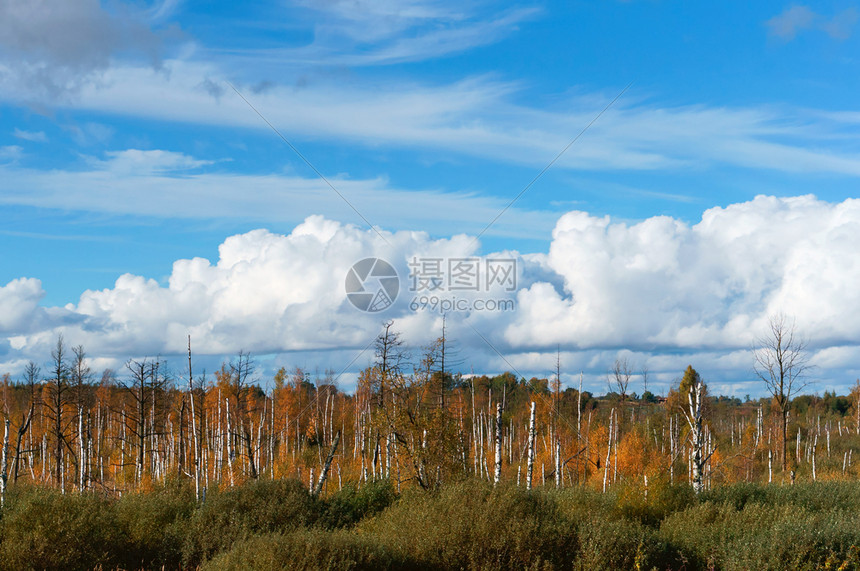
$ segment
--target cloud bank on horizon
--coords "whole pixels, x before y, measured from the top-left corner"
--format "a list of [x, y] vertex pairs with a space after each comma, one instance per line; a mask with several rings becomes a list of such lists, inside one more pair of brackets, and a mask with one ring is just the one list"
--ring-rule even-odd
[[[749, 349], [765, 329], [767, 317], [781, 311], [795, 318], [798, 331], [809, 340], [818, 375], [833, 387], [851, 383], [842, 373], [860, 357], [860, 323], [844, 317], [860, 312], [856, 286], [860, 281], [860, 266], [856, 262], [856, 245], [860, 239], [860, 199], [830, 204], [811, 195], [787, 198], [760, 196], [750, 201], [706, 210], [695, 225], [662, 215], [631, 224], [579, 211], [568, 212], [557, 221], [548, 252], [534, 254], [500, 253], [518, 259], [516, 311], [449, 312], [449, 334], [468, 350], [469, 365], [479, 371], [522, 370], [525, 375], [550, 371], [557, 347], [563, 351], [569, 368], [583, 368], [599, 377], [615, 356], [629, 354], [659, 378], [677, 374], [680, 363], [690, 361], [708, 371], [716, 385], [749, 379]], [[227, 238], [219, 247], [218, 261], [201, 258], [177, 260], [165, 283], [132, 273], [119, 277], [111, 289], [83, 291], [77, 303], [61, 307], [40, 307], [43, 292], [39, 279], [21, 277], [0, 288], [0, 329], [5, 347], [2, 368], [19, 370], [27, 360], [44, 360], [59, 333], [115, 367], [131, 356], [180, 353], [189, 333], [199, 354], [228, 355], [244, 350], [257, 354], [297, 354], [329, 351], [340, 364], [375, 338], [382, 319], [394, 319], [407, 340], [417, 348], [440, 334], [440, 313], [409, 309], [408, 262], [416, 257], [462, 258], [476, 255], [476, 242], [465, 234], [438, 240], [421, 231], [375, 232], [314, 215], [285, 235], [260, 229]], [[390, 260], [400, 273], [403, 293], [392, 307], [380, 314], [360, 312], [345, 299], [344, 280], [350, 265], [367, 256]]]

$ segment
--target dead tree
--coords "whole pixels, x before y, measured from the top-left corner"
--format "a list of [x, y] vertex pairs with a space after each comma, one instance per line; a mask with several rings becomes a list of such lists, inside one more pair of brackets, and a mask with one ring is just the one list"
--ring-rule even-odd
[[632, 370], [626, 357], [616, 359], [610, 376], [610, 389], [615, 390], [619, 395], [622, 408], [622, 419], [623, 417], [623, 406], [628, 396], [627, 391], [632, 375]]
[[191, 338], [189, 334], [188, 339], [188, 388], [190, 405], [191, 421], [191, 425], [193, 448], [194, 477], [195, 485], [195, 496], [198, 502], [201, 498], [200, 491], [200, 444], [196, 422], [195, 407], [195, 399], [192, 368]]
[[142, 480], [145, 461], [146, 443], [149, 433], [149, 427], [148, 418], [151, 395], [147, 389], [152, 371], [150, 364], [146, 359], [142, 361], [131, 360], [126, 363], [127, 370], [131, 373], [131, 377], [123, 386], [131, 396], [134, 404], [134, 411], [126, 415], [126, 430], [134, 439], [133, 443], [130, 438], [127, 444], [136, 448], [135, 465], [136, 479], [139, 484]]
[[787, 468], [787, 422], [792, 398], [808, 384], [803, 380], [809, 368], [806, 342], [796, 335], [794, 319], [789, 322], [787, 317], [781, 313], [770, 317], [768, 323], [768, 333], [758, 339], [753, 350], [755, 374], [765, 385], [780, 413], [781, 426], [782, 462], [783, 473]]
[[256, 451], [253, 441], [252, 426], [249, 416], [250, 394], [251, 387], [249, 386], [250, 378], [254, 370], [254, 364], [249, 354], [241, 350], [236, 359], [230, 363], [229, 368], [232, 387], [236, 398], [236, 417], [235, 435], [242, 443], [248, 458], [250, 477], [257, 480], [258, 474]]
[[50, 426], [50, 436], [53, 446], [55, 482], [63, 492], [65, 488], [64, 460], [66, 451], [74, 460], [74, 452], [67, 434], [71, 422], [66, 413], [66, 409], [71, 403], [71, 390], [69, 382], [70, 370], [67, 360], [67, 354], [63, 337], [61, 333], [51, 354], [51, 377], [46, 379], [47, 393], [44, 410]]
[[[163, 403], [159, 407], [158, 396], [162, 395], [168, 382], [167, 376], [163, 374], [164, 363], [159, 359], [150, 360], [145, 358], [141, 361], [129, 360], [125, 366], [132, 376], [122, 385], [131, 397], [133, 408], [125, 415], [127, 435], [126, 439], [131, 447], [136, 449], [135, 460], [136, 478], [139, 485], [142, 481], [146, 465], [147, 451], [147, 444], [162, 433], [158, 414], [163, 407]], [[150, 443], [149, 455], [154, 454]]]
[[403, 368], [407, 362], [409, 356], [405, 349], [405, 342], [401, 337], [400, 333], [393, 329], [394, 320], [383, 322], [383, 330], [377, 337], [375, 344], [375, 364], [378, 374], [373, 387], [377, 395], [377, 402], [378, 408], [385, 410], [386, 404], [386, 394], [392, 389], [391, 384], [397, 380], [403, 373]]
[[317, 496], [321, 493], [331, 466], [335, 453], [336, 453], [341, 436], [341, 431], [339, 430], [336, 434], [320, 475], [315, 487], [313, 488], [312, 495]]
[[73, 360], [70, 369], [70, 377], [76, 409], [77, 436], [78, 444], [77, 483], [80, 491], [87, 488], [89, 480], [88, 462], [89, 440], [89, 419], [85, 417], [85, 411], [89, 410], [89, 385], [92, 380], [92, 371], [86, 363], [86, 356], [83, 346], [73, 347]]
[[12, 463], [12, 476], [13, 482], [17, 482], [18, 478], [23, 441], [24, 437], [31, 426], [34, 415], [37, 402], [36, 384], [41, 370], [31, 360], [28, 364], [25, 370], [25, 383], [29, 392], [29, 403], [27, 413], [23, 415], [17, 431], [17, 435]]

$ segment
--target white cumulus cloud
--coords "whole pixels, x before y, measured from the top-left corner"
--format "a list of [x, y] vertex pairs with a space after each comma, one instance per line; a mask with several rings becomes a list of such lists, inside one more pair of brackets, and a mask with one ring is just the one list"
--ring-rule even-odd
[[[562, 349], [566, 366], [585, 369], [596, 388], [615, 356], [622, 353], [651, 371], [656, 386], [665, 386], [690, 362], [723, 391], [735, 383], [741, 394], [751, 391], [749, 349], [764, 328], [768, 315], [781, 311], [795, 317], [799, 333], [809, 339], [817, 376], [832, 386], [852, 381], [860, 351], [860, 298], [855, 292], [860, 274], [855, 245], [860, 241], [860, 199], [831, 204], [811, 195], [788, 198], [760, 196], [750, 201], [706, 210], [695, 225], [663, 215], [632, 223], [572, 211], [559, 218], [548, 253], [539, 254], [496, 253], [487, 257], [513, 257], [518, 263], [518, 291], [486, 295], [516, 298], [517, 310], [451, 313], [447, 332], [460, 343], [464, 369], [498, 371], [514, 368], [522, 375], [546, 375], [554, 367], [556, 347]], [[71, 343], [83, 343], [92, 356], [120, 361], [131, 356], [180, 353], [189, 333], [199, 354], [228, 355], [243, 349], [259, 354], [287, 353], [306, 365], [311, 354], [315, 365], [345, 367], [357, 356], [354, 371], [366, 365], [373, 353], [360, 353], [377, 335], [382, 319], [395, 319], [405, 338], [417, 347], [440, 334], [440, 314], [412, 310], [408, 262], [414, 258], [475, 257], [477, 245], [467, 234], [436, 240], [419, 231], [383, 232], [384, 239], [373, 231], [312, 215], [286, 236], [261, 229], [229, 237], [221, 244], [216, 262], [201, 258], [177, 260], [165, 282], [126, 273], [110, 289], [83, 292], [78, 302], [59, 309], [38, 306], [43, 293], [38, 279], [17, 279], [0, 289], [0, 328], [3, 365], [10, 369], [30, 358], [42, 362], [60, 331]], [[351, 265], [367, 256], [391, 260], [401, 276], [400, 297], [386, 313], [366, 314], [349, 305], [343, 283]], [[473, 300], [485, 294], [457, 292], [457, 298]]]
[[645, 349], [747, 348], [759, 334], [768, 315], [780, 311], [794, 315], [801, 330], [817, 344], [860, 341], [860, 324], [845, 317], [860, 312], [860, 297], [855, 293], [860, 274], [855, 245], [860, 241], [860, 201], [852, 199], [836, 204], [824, 202], [810, 195], [791, 198], [760, 196], [751, 201], [707, 210], [695, 226], [669, 217], [653, 217], [631, 225], [582, 212], [567, 213], [556, 224], [547, 264], [564, 279], [563, 291], [538, 282], [519, 292], [519, 310], [504, 335], [511, 347], [524, 344], [540, 347], [563, 343], [585, 348], [630, 346]]

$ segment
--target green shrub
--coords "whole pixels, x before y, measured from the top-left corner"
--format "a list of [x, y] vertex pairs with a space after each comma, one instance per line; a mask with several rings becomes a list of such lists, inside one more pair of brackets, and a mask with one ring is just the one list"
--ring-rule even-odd
[[683, 557], [690, 562], [690, 569], [706, 569], [714, 567], [727, 570], [754, 569], [821, 569], [829, 561], [849, 562], [856, 554], [856, 546], [860, 545], [860, 514], [839, 510], [817, 512], [793, 505], [768, 505], [750, 502], [739, 510], [729, 503], [718, 504], [706, 502], [701, 505], [673, 515], [666, 519], [660, 531], [661, 538], [676, 547]]
[[279, 569], [312, 570], [363, 570], [414, 569], [419, 568], [419, 564], [402, 559], [402, 554], [388, 551], [374, 539], [364, 537], [347, 530], [324, 531], [320, 529], [296, 530], [287, 534], [271, 534], [253, 537], [236, 543], [231, 550], [217, 556], [202, 566], [203, 571], [269, 571]]
[[0, 517], [0, 569], [91, 569], [194, 568], [202, 564], [208, 569], [573, 569], [658, 569], [691, 571], [697, 569], [860, 569], [860, 482], [830, 482], [788, 486], [740, 484], [722, 487], [695, 497], [688, 486], [654, 482], [645, 498], [644, 489], [618, 482], [606, 494], [587, 488], [529, 490], [472, 480], [452, 483], [430, 492], [412, 488], [398, 497], [387, 480], [347, 487], [326, 499], [313, 498], [301, 482], [264, 480], [221, 491], [211, 490], [205, 503], [198, 507], [188, 483], [174, 482], [146, 493], [110, 499], [98, 494], [61, 493], [37, 487], [13, 487]]
[[118, 524], [126, 533], [128, 545], [122, 554], [122, 566], [134, 569], [162, 567], [179, 568], [182, 562], [182, 547], [188, 525], [196, 505], [193, 488], [174, 481], [151, 492], [125, 495], [116, 502], [116, 513]]
[[396, 497], [393, 485], [389, 480], [385, 479], [367, 483], [359, 487], [353, 484], [348, 485], [327, 500], [325, 509], [319, 524], [327, 528], [335, 528], [352, 526], [366, 517], [374, 515], [388, 508], [394, 501]]
[[189, 523], [183, 547], [183, 563], [190, 566], [197, 565], [219, 552], [228, 550], [235, 542], [256, 534], [288, 531], [313, 524], [318, 518], [323, 504], [311, 496], [303, 484], [295, 480], [259, 480], [222, 491], [212, 490], [207, 495], [206, 501], [194, 514]]
[[361, 523], [356, 530], [375, 537], [386, 547], [387, 551], [424, 568], [459, 568], [478, 569], [527, 568], [560, 565], [574, 557], [577, 548], [576, 526], [565, 517], [550, 494], [508, 487], [493, 489], [487, 484], [472, 481], [448, 486], [432, 493], [410, 491], [377, 517]]
[[637, 557], [645, 548], [646, 529], [637, 521], [599, 517], [591, 517], [581, 521], [577, 527], [580, 540], [580, 547], [577, 559], [573, 562], [575, 569], [590, 570], [615, 569], [633, 569]]
[[91, 569], [99, 565], [108, 568], [116, 565], [116, 555], [123, 552], [127, 546], [126, 537], [118, 523], [113, 502], [95, 494], [62, 493], [53, 489], [30, 488], [18, 490], [16, 494], [11, 494], [0, 521], [0, 568], [12, 570], [31, 569], [59, 569], [66, 570]]
[[656, 528], [667, 516], [697, 504], [699, 500], [696, 496], [691, 486], [684, 484], [671, 484], [665, 479], [654, 479], [649, 485], [647, 498], [642, 487], [621, 484], [615, 485], [607, 496], [614, 499], [613, 513], [620, 517], [631, 519]]

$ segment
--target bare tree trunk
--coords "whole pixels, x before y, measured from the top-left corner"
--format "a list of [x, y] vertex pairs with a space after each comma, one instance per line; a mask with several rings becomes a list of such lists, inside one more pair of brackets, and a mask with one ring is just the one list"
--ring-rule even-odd
[[82, 491], [85, 489], [85, 472], [86, 454], [84, 432], [83, 411], [83, 407], [79, 405], [78, 408], [78, 428], [79, 450], [80, 465], [79, 470], [79, 490]]
[[501, 477], [502, 451], [502, 404], [497, 402], [496, 409], [496, 423], [495, 446], [495, 460], [494, 481], [494, 485], [498, 485]]
[[227, 440], [226, 444], [227, 452], [228, 467], [230, 478], [230, 485], [234, 486], [233, 467], [233, 457], [234, 453], [233, 448], [233, 437], [231, 427], [229, 404], [229, 399], [225, 398], [226, 413], [225, 411], [227, 427]]
[[814, 482], [817, 478], [816, 469], [816, 451], [818, 436], [818, 434], [816, 434], [813, 441], [812, 450], [812, 476]]
[[325, 483], [328, 474], [335, 454], [341, 437], [341, 432], [338, 431], [333, 441], [331, 449], [327, 457], [318, 481], [312, 492], [314, 496], [318, 496], [321, 492]]
[[674, 416], [670, 414], [669, 419], [669, 438], [670, 444], [669, 448], [670, 462], [669, 470], [670, 474], [670, 484], [674, 484], [674, 463], [675, 459], [674, 444], [674, 429], [673, 422]]
[[607, 451], [604, 468], [603, 491], [605, 493], [607, 489], [612, 445], [612, 439], [615, 414], [615, 409], [611, 409], [609, 422]]
[[555, 457], [555, 485], [557, 489], [561, 487], [561, 448], [560, 439], [556, 438]]
[[535, 440], [536, 436], [535, 415], [536, 403], [532, 400], [531, 406], [528, 441], [528, 455], [527, 466], [526, 487], [527, 491], [531, 489], [535, 454]]
[[191, 346], [191, 339], [189, 334], [188, 339], [188, 368], [189, 394], [191, 418], [191, 436], [193, 443], [193, 453], [195, 488], [195, 496], [198, 502], [201, 500], [200, 491], [200, 459], [199, 442], [195, 414], [195, 409], [193, 384]]
[[772, 450], [768, 448], [768, 483], [772, 483]]
[[800, 451], [801, 435], [801, 431], [798, 427], [796, 442], [796, 460], [799, 465], [801, 458]]
[[8, 460], [9, 438], [10, 422], [8, 418], [4, 422], [5, 429], [2, 450], [2, 454], [0, 457], [0, 507], [5, 506], [5, 502], [8, 474]]
[[577, 408], [577, 437], [579, 440], [581, 431], [581, 413], [582, 409], [581, 406], [581, 402], [583, 374], [581, 370], [579, 385], [578, 397]]
[[783, 407], [781, 416], [782, 444], [782, 469], [784, 473], [787, 468], [787, 419], [788, 411], [787, 407]]
[[15, 446], [15, 454], [13, 460], [13, 482], [17, 482], [18, 477], [21, 452], [21, 447], [23, 439], [29, 428], [33, 417], [34, 409], [34, 404], [32, 400], [30, 406], [27, 416], [21, 426], [19, 427]]

